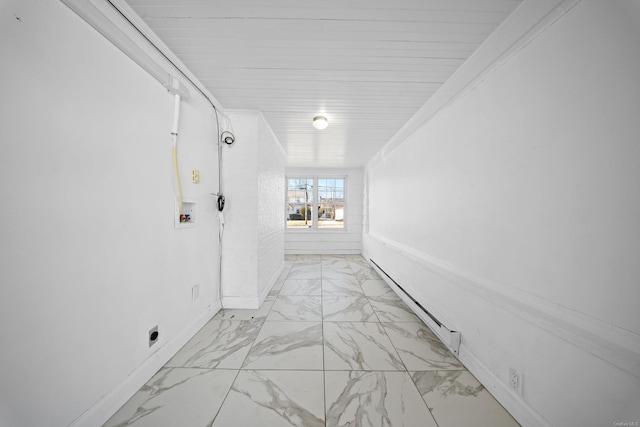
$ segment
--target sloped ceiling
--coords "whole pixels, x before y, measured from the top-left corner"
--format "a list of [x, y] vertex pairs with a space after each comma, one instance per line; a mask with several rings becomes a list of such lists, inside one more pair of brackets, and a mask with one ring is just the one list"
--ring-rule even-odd
[[[301, 0], [127, 0], [130, 6], [226, 109], [248, 109], [261, 111], [287, 153], [287, 165], [301, 167], [361, 167], [384, 146], [519, 4], [521, 0], [330, 0], [321, 2]], [[323, 114], [330, 121], [327, 130], [317, 130], [312, 127], [312, 117]]]

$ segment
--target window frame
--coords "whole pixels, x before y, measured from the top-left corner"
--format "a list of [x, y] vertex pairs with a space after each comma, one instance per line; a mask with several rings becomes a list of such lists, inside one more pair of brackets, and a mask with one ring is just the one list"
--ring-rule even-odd
[[[285, 176], [285, 211], [284, 222], [285, 232], [298, 233], [325, 233], [344, 232], [348, 231], [348, 176], [341, 174], [334, 175], [332, 174], [294, 174]], [[344, 179], [344, 193], [343, 224], [343, 228], [323, 228], [319, 227], [318, 214], [319, 196], [318, 179]], [[312, 206], [312, 222], [311, 226], [307, 228], [297, 227], [288, 227], [287, 222], [286, 206], [288, 203], [289, 179], [298, 179], [305, 180], [312, 179], [314, 188], [313, 195], [313, 199], [310, 203]]]

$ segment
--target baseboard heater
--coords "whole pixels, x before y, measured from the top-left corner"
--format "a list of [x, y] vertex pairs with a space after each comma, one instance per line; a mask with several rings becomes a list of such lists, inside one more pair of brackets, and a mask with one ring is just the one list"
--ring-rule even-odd
[[421, 310], [439, 327], [439, 336], [444, 339], [452, 351], [457, 357], [461, 339], [461, 335], [459, 331], [455, 331], [448, 328], [441, 322], [418, 301], [399, 284], [383, 269], [374, 261], [370, 257], [369, 261], [381, 272], [417, 306]]

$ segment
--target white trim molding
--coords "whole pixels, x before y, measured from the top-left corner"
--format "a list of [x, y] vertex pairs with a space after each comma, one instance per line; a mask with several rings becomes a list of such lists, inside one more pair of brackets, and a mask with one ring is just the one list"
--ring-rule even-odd
[[[374, 269], [380, 272], [383, 279], [405, 303], [438, 337], [463, 364], [490, 392], [511, 415], [525, 426], [552, 427], [531, 405], [513, 391], [462, 343], [458, 341], [459, 347], [451, 346], [451, 336], [452, 330], [445, 324], [438, 325], [431, 317], [422, 310], [420, 306], [402, 291], [393, 280], [386, 276], [384, 271], [367, 257], [363, 255]], [[461, 336], [459, 331], [455, 331], [459, 340]]]
[[259, 297], [245, 297], [227, 296], [223, 296], [222, 302], [224, 309], [259, 309], [260, 305]]
[[224, 309], [259, 309], [262, 304], [263, 303], [273, 287], [275, 285], [285, 269], [286, 264], [283, 262], [279, 269], [273, 275], [268, 282], [270, 284], [264, 288], [260, 294], [255, 297], [223, 296], [225, 295], [223, 293], [222, 302]]
[[[545, 330], [635, 377], [640, 378], [640, 336], [628, 330], [607, 323], [540, 297], [494, 281], [479, 277], [463, 269], [380, 236], [370, 234], [366, 236], [373, 242], [387, 248], [420, 267], [433, 273], [462, 289], [494, 304], [537, 327]], [[375, 261], [379, 264], [385, 260]], [[425, 307], [430, 308], [426, 302]]]
[[[158, 81], [166, 88], [170, 90], [177, 86], [182, 88], [191, 87], [204, 96], [196, 98], [212, 104], [220, 111], [224, 111], [220, 103], [172, 52], [133, 10], [124, 0], [59, 0], [67, 6]], [[206, 109], [206, 104], [200, 101], [200, 107]]]
[[169, 341], [160, 347], [133, 371], [128, 376], [70, 424], [70, 427], [89, 427], [103, 425], [120, 408], [156, 373], [203, 327], [207, 324], [221, 308], [219, 300], [205, 310], [198, 318]]
[[[540, 297], [488, 279], [379, 235], [365, 234], [363, 255], [375, 270], [376, 266], [383, 271], [380, 275], [426, 325], [454, 352], [450, 331], [459, 332], [461, 340], [457, 357], [464, 365], [522, 426], [550, 427], [548, 408], [539, 407], [538, 397], [545, 392], [539, 374], [540, 365], [533, 362], [536, 358], [525, 360], [525, 365], [536, 373], [531, 376], [530, 387], [526, 387], [519, 393], [510, 388], [505, 367], [524, 360], [510, 352], [509, 346], [514, 345], [513, 336], [500, 336], [502, 321], [513, 325], [509, 333], [525, 336], [533, 335], [538, 343], [566, 343], [561, 346], [564, 356], [578, 364], [586, 362], [610, 372], [617, 372], [618, 378], [628, 377], [630, 385], [640, 374], [640, 335], [607, 323]], [[456, 308], [470, 306], [478, 306], [478, 311], [464, 314]], [[495, 324], [497, 336], [480, 336], [479, 331], [488, 332]], [[482, 313], [488, 313], [486, 320], [482, 317]]]
[[373, 167], [403, 144], [416, 131], [427, 123], [438, 113], [475, 88], [490, 73], [501, 66], [582, 0], [525, 0], [454, 73], [438, 90], [409, 120], [368, 163], [366, 169]]
[[481, 361], [463, 345], [461, 345], [459, 359], [463, 364], [478, 380], [483, 385], [492, 385], [490, 392], [502, 405], [515, 418], [524, 425], [528, 426], [551, 427], [553, 426], [534, 408], [524, 399], [511, 389], [492, 372], [490, 368]]

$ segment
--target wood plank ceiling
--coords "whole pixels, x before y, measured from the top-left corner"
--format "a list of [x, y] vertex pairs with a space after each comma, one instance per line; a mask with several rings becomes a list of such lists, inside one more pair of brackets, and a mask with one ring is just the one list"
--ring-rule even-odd
[[[262, 111], [287, 154], [287, 166], [308, 167], [362, 167], [414, 114], [519, 4], [520, 0], [330, 0], [322, 1], [292, 0], [127, 0], [128, 4], [219, 101], [225, 109], [249, 109]], [[312, 127], [312, 117], [323, 114], [330, 121], [327, 130], [317, 130]]]

